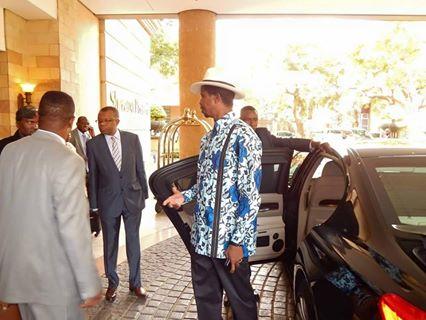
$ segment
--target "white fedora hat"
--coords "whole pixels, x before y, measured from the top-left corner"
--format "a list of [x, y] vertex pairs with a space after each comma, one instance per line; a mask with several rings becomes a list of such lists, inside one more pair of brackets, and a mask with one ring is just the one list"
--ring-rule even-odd
[[197, 82], [193, 83], [190, 87], [191, 92], [198, 94], [200, 93], [202, 85], [206, 85], [218, 87], [226, 89], [235, 93], [235, 99], [241, 99], [245, 96], [244, 92], [236, 87], [233, 83], [233, 81], [229, 75], [225, 73], [223, 69], [216, 67], [212, 67], [207, 69], [207, 70], [202, 81]]

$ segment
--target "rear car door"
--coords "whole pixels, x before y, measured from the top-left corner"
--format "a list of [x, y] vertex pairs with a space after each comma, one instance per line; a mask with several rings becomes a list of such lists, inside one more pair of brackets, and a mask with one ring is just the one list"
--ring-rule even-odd
[[[252, 256], [250, 261], [259, 261], [275, 259], [282, 255], [285, 247], [284, 240], [283, 206], [283, 196], [287, 190], [288, 184], [290, 163], [292, 156], [292, 150], [285, 148], [263, 150], [262, 162], [261, 205], [258, 216], [258, 234], [256, 255]], [[174, 184], [181, 191], [189, 189], [192, 185], [196, 183], [197, 165], [198, 156], [194, 156], [174, 163], [161, 168], [155, 171], [151, 176], [149, 180], [150, 187], [158, 202], [162, 203], [167, 197], [171, 195], [171, 186]], [[193, 220], [193, 216], [195, 205], [195, 200], [183, 206], [178, 211], [172, 208], [162, 207], [165, 213], [173, 224], [188, 250], [191, 251], [190, 238], [190, 233]]]

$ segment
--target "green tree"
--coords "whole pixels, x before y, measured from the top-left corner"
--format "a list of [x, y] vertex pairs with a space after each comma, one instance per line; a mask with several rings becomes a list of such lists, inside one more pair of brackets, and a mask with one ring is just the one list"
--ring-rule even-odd
[[178, 67], [178, 46], [176, 42], [171, 42], [167, 41], [163, 32], [159, 32], [151, 35], [151, 57], [150, 61], [151, 67], [156, 68], [160, 73], [166, 77], [173, 76], [177, 73]]
[[351, 56], [355, 67], [356, 85], [358, 93], [358, 108], [367, 107], [378, 112], [382, 113], [390, 106], [398, 106], [404, 109], [406, 112], [415, 110], [420, 107], [426, 93], [426, 73], [424, 67], [424, 61], [420, 62], [421, 56], [421, 48], [418, 40], [412, 35], [400, 23], [382, 39], [371, 45], [364, 44], [357, 47]]
[[343, 91], [340, 81], [345, 72], [342, 64], [336, 60], [327, 59], [317, 54], [318, 50], [314, 47], [295, 45], [291, 45], [288, 49], [285, 57], [283, 61], [283, 73], [286, 80], [283, 84], [282, 91], [280, 98], [280, 108], [290, 108], [292, 113], [297, 130], [298, 135], [305, 136], [306, 132], [305, 125], [307, 120], [311, 120], [316, 109], [323, 108], [329, 109], [334, 113], [338, 113], [337, 106]]

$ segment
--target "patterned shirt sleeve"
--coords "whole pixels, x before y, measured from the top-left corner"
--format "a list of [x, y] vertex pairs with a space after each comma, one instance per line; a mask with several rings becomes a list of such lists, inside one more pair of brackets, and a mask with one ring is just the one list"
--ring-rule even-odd
[[184, 197], [184, 202], [183, 204], [190, 202], [195, 199], [198, 191], [198, 186], [196, 182], [190, 189], [189, 189], [182, 192], [182, 194]]
[[260, 205], [260, 191], [259, 193], [261, 178], [261, 161], [262, 151], [261, 142], [255, 133], [251, 130], [243, 129], [237, 138], [236, 144], [237, 144], [238, 167], [237, 178], [237, 185], [239, 198], [237, 214], [236, 227], [231, 239], [233, 243], [243, 245], [243, 248], [256, 240], [257, 216]]

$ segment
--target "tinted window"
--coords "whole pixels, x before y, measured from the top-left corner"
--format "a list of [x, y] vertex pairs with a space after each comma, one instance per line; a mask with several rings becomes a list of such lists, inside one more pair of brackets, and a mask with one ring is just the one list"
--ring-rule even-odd
[[380, 201], [389, 201], [394, 210], [393, 212], [385, 212], [386, 215], [392, 214], [397, 216], [400, 223], [414, 225], [426, 225], [426, 162], [424, 165], [420, 164], [418, 159], [402, 158], [404, 159], [393, 158], [391, 162], [389, 159], [376, 160], [374, 164], [374, 171], [377, 176], [377, 185], [374, 187], [384, 190], [388, 199], [380, 199]]
[[277, 185], [279, 177], [280, 169], [280, 165], [278, 164], [263, 164], [262, 167], [262, 178], [260, 190], [260, 193], [276, 193], [277, 191]]

